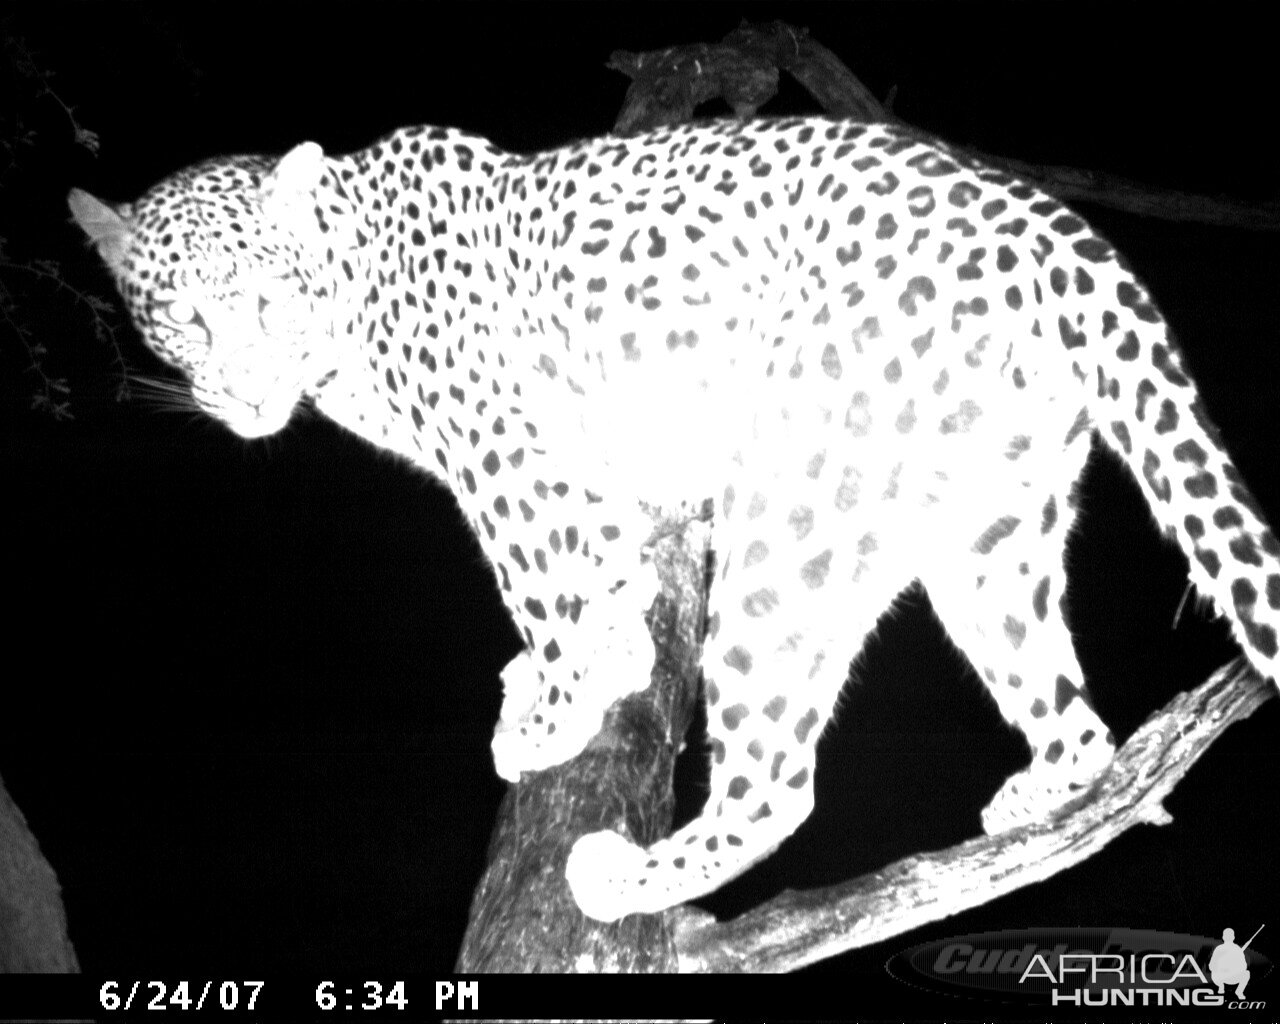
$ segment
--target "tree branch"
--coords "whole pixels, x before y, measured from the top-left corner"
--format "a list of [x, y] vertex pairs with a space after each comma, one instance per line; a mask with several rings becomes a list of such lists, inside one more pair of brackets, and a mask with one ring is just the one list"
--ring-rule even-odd
[[[632, 134], [690, 120], [697, 105], [722, 98], [739, 117], [754, 116], [759, 107], [777, 94], [780, 71], [790, 74], [810, 94], [827, 115], [869, 122], [900, 121], [830, 50], [809, 38], [806, 30], [777, 21], [766, 25], [743, 24], [717, 44], [697, 44], [641, 53], [615, 51], [607, 65], [633, 79], [613, 129], [620, 134]], [[1145, 217], [1260, 230], [1280, 230], [1280, 201], [1248, 202], [1225, 197], [1211, 197], [1155, 187], [1113, 174], [1068, 166], [1035, 164], [952, 144], [954, 148], [990, 166], [1001, 168], [1067, 202], [1083, 201]]]
[[1047, 878], [1085, 860], [1136, 825], [1172, 822], [1161, 802], [1216, 739], [1233, 723], [1243, 720], [1274, 695], [1275, 689], [1239, 660], [1220, 669], [1195, 690], [1180, 694], [1136, 731], [1092, 788], [1052, 820], [995, 837], [981, 837], [940, 852], [910, 857], [861, 878], [835, 886], [801, 892], [789, 891], [732, 921], [718, 924], [710, 915], [690, 907], [677, 908], [675, 930], [679, 969], [683, 972], [788, 972], [858, 947], [869, 945], [983, 904]]

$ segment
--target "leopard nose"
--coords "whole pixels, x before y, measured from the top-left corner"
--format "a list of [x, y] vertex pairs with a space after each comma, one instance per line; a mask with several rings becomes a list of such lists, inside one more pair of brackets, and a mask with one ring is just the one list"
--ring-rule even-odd
[[223, 361], [220, 374], [222, 389], [228, 396], [247, 405], [259, 407], [280, 390], [281, 375], [269, 365], [265, 365], [260, 353], [256, 356], [248, 349], [232, 354]]

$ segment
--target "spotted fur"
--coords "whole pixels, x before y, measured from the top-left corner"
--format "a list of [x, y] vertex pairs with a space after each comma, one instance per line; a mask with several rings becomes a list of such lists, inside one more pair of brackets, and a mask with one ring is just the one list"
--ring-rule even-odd
[[503, 671], [507, 694], [493, 750], [499, 771], [512, 780], [577, 754], [616, 697], [647, 685], [653, 650], [641, 617], [657, 586], [642, 552], [649, 525], [639, 506], [714, 498], [717, 570], [703, 662], [712, 759], [709, 799], [701, 817], [644, 851], [613, 831], [580, 838], [566, 869], [579, 906], [598, 919], [661, 909], [714, 889], [772, 851], [812, 809], [814, 748], [864, 636], [896, 595], [916, 578], [1008, 720], [1025, 733], [1034, 758], [994, 799], [983, 819], [991, 832], [1044, 816], [1087, 783], [1110, 758], [1113, 740], [1090, 706], [1065, 621], [1063, 547], [1077, 509], [1074, 487], [1096, 434], [1139, 478], [1158, 523], [1189, 555], [1192, 581], [1227, 615], [1252, 665], [1274, 679], [1280, 623], [1280, 548], [1219, 442], [1157, 309], [1112, 248], [1077, 215], [1032, 187], [901, 127], [793, 120], [678, 127], [635, 139], [603, 138], [532, 156], [506, 154], [479, 137], [434, 127], [400, 130], [360, 153], [330, 158], [309, 142], [280, 159], [232, 156], [178, 172], [130, 206], [113, 208], [73, 191], [70, 206], [114, 273], [146, 342], [189, 376], [196, 404], [247, 438], [281, 429], [301, 401], [448, 483], [477, 533], [528, 648]]

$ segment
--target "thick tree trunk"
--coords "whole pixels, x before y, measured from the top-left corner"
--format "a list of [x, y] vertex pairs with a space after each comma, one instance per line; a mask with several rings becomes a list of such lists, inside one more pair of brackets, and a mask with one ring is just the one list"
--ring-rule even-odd
[[578, 835], [624, 824], [631, 839], [645, 846], [669, 833], [673, 809], [672, 771], [695, 707], [707, 592], [707, 528], [696, 517], [655, 515], [654, 559], [663, 588], [652, 609], [651, 630], [658, 653], [649, 689], [617, 704], [608, 715], [601, 733], [573, 761], [527, 777], [508, 789], [490, 845], [489, 864], [474, 897], [469, 925], [458, 960], [459, 972], [663, 972], [677, 969], [670, 923], [665, 915], [632, 915], [609, 925], [582, 916], [564, 882], [565, 859]]

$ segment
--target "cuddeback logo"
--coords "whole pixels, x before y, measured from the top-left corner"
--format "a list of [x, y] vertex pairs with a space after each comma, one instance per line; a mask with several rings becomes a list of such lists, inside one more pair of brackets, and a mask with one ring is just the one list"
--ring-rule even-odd
[[1050, 929], [992, 932], [949, 938], [923, 944], [896, 955], [885, 966], [898, 981], [937, 992], [972, 997], [984, 992], [995, 999], [1065, 1007], [1214, 1007], [1255, 1010], [1266, 1008], [1266, 1001], [1253, 998], [1255, 984], [1271, 972], [1271, 962], [1251, 946], [1261, 927], [1244, 944], [1236, 944], [1234, 929], [1225, 928], [1220, 939], [1185, 934], [1127, 929]]

